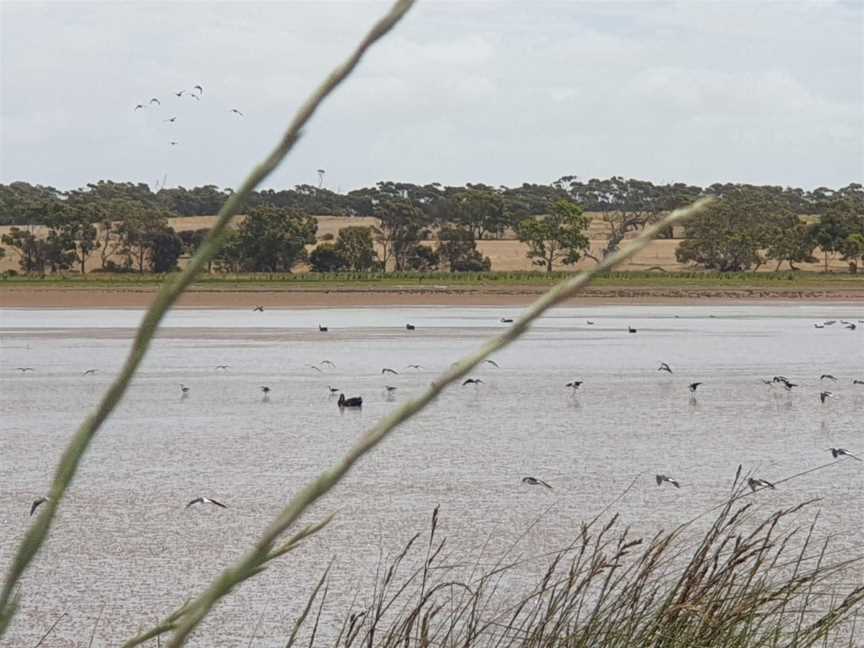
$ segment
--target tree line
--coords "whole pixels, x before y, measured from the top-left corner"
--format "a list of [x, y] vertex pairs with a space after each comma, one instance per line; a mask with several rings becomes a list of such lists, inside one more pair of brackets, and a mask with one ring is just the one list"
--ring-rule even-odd
[[[469, 184], [463, 187], [385, 182], [342, 195], [305, 184], [286, 191], [256, 191], [245, 207], [246, 218], [226, 235], [225, 245], [213, 265], [216, 270], [236, 272], [288, 272], [304, 261], [317, 271], [392, 269], [472, 271], [490, 270], [491, 262], [477, 250], [476, 241], [513, 234], [526, 245], [527, 254], [535, 264], [549, 271], [557, 264], [572, 264], [584, 257], [598, 261], [616, 250], [629, 235], [660, 219], [665, 213], [707, 194], [719, 198], [714, 207], [688, 224], [676, 253], [679, 261], [723, 272], [756, 269], [770, 262], [795, 268], [795, 263], [814, 262], [817, 248], [827, 265], [830, 258], [838, 255], [856, 265], [864, 254], [864, 192], [860, 184], [812, 190], [740, 184], [715, 184], [705, 188], [678, 183], [662, 185], [617, 177], [584, 181], [568, 175], [549, 185], [527, 184], [514, 188]], [[66, 192], [20, 182], [0, 186], [0, 223], [15, 225], [1, 240], [17, 257], [24, 272], [59, 272], [73, 268], [83, 272], [89, 259], [96, 255], [103, 271], [167, 272], [173, 270], [182, 254], [192, 254], [207, 234], [207, 230], [176, 231], [167, 224], [170, 217], [215, 214], [229, 193], [212, 185], [188, 190], [181, 187], [152, 192], [148, 185], [103, 181]], [[333, 240], [324, 240], [307, 255], [306, 247], [317, 243], [317, 220], [311, 215], [375, 216], [377, 227], [346, 226]], [[589, 218], [584, 212], [594, 212], [606, 225], [602, 249], [591, 251], [588, 234]], [[20, 225], [44, 225], [48, 235], [38, 236]]]

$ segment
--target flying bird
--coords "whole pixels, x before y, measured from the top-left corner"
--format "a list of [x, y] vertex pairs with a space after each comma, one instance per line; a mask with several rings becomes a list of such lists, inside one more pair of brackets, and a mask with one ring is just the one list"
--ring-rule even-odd
[[242, 117], [245, 116], [242, 112], [235, 108], [230, 110], [230, 112], [234, 113]]
[[82, 375], [84, 376], [88, 375], [92, 375], [96, 373], [98, 371], [95, 369], [87, 369], [89, 370], [85, 370]]
[[594, 325], [594, 321], [588, 320], [586, 322], [587, 325]]
[[409, 368], [418, 370], [422, 369], [422, 366], [418, 364], [410, 364], [405, 368]]
[[397, 390], [397, 387], [388, 385], [385, 385], [385, 390], [389, 393], [391, 393]]
[[493, 366], [497, 368], [501, 368], [500, 367], [494, 360], [488, 359], [484, 361], [484, 362]]
[[672, 369], [671, 368], [667, 363], [663, 362], [661, 362], [659, 367], [656, 371], [665, 371], [671, 374], [673, 373]]
[[775, 489], [774, 485], [768, 481], [763, 479], [754, 478], [750, 477], [747, 482], [750, 489], [754, 492], [758, 489], [762, 488], [766, 488]]
[[382, 374], [388, 373], [396, 375], [399, 375], [398, 372], [390, 368], [384, 367], [386, 368], [382, 368], [381, 373]]
[[834, 376], [830, 374], [822, 374], [820, 377], [820, 381], [823, 380], [828, 379], [836, 383], [838, 379]]
[[834, 398], [834, 396], [832, 392], [828, 391], [822, 391], [819, 395], [821, 403], [825, 404], [824, 403], [827, 399]]
[[322, 372], [322, 369], [319, 367], [315, 365], [307, 364], [305, 366], [311, 369], [313, 369], [319, 372]]
[[479, 385], [484, 383], [481, 379], [469, 378], [462, 383], [462, 387], [470, 384]]
[[154, 104], [161, 105], [161, 101], [157, 98], [156, 99], [155, 97], [150, 99], [149, 104]]
[[264, 311], [264, 307], [261, 305], [257, 305], [253, 308], [253, 312], [262, 312]]
[[203, 87], [200, 85], [195, 85], [193, 88], [193, 90], [198, 90], [199, 94], [203, 94]]
[[862, 459], [846, 450], [842, 448], [829, 448], [830, 451], [835, 459], [839, 457], [849, 457], [862, 462]]
[[824, 328], [824, 324], [816, 323], [814, 323], [814, 327], [818, 329], [820, 329]]
[[171, 141], [169, 142], [171, 146], [175, 146], [180, 142], [175, 141]]
[[500, 323], [513, 323], [514, 320], [511, 318], [507, 317], [503, 317], [499, 319]]
[[181, 98], [185, 91], [184, 90], [180, 90], [182, 91], [175, 92], [174, 95]]
[[38, 508], [43, 504], [50, 501], [51, 497], [40, 497], [33, 501], [31, 505], [30, 512], [30, 516], [32, 517]]
[[702, 382], [696, 382], [689, 384], [688, 388], [689, 388], [690, 392], [695, 393], [697, 390], [699, 386], [703, 384]]
[[29, 371], [33, 371], [35, 370], [31, 367], [19, 367], [16, 369], [20, 372], [24, 373]]
[[357, 397], [345, 398], [344, 393], [340, 393], [340, 396], [337, 402], [337, 406], [341, 409], [342, 408], [358, 408], [362, 407], [362, 397]]
[[137, 104], [134, 109], [135, 110], [142, 109], [146, 107], [142, 104]]
[[669, 483], [675, 487], [680, 489], [680, 485], [678, 481], [670, 477], [660, 474], [656, 474], [655, 478], [657, 485], [660, 486], [665, 482]]
[[170, 118], [162, 121], [167, 122], [168, 122], [172, 123], [176, 121], [176, 116]]
[[231, 366], [229, 365], [224, 364], [222, 365], [218, 365], [214, 368], [217, 370], [226, 370]]
[[336, 393], [340, 391], [339, 389], [328, 385], [328, 389], [331, 395]]
[[527, 476], [522, 478], [522, 482], [532, 486], [536, 486], [540, 485], [546, 488], [551, 490], [553, 487], [546, 482], [540, 479], [531, 476]]
[[194, 505], [199, 504], [211, 504], [223, 508], [228, 508], [226, 505], [214, 499], [203, 496], [199, 496], [186, 504], [185, 508], [189, 508]]
[[335, 368], [335, 364], [332, 361], [328, 360], [325, 359], [320, 362], [320, 364], [325, 365], [327, 365]]
[[407, 323], [406, 326], [406, 330], [412, 331], [416, 329], [415, 325], [411, 324], [412, 323]]
[[185, 398], [188, 394], [190, 390], [190, 388], [189, 387], [184, 385], [185, 384], [180, 384], [181, 394], [181, 396]]
[[572, 381], [565, 384], [565, 387], [573, 388], [575, 390], [580, 388], [584, 381], [579, 380], [581, 381]]

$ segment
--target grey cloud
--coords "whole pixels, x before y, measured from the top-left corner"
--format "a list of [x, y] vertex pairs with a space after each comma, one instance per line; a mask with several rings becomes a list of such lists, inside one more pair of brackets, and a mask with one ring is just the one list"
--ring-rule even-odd
[[[620, 174], [662, 181], [745, 181], [808, 186], [844, 184], [864, 178], [864, 73], [861, 7], [855, 3], [466, 3], [425, 1], [419, 5], [393, 35], [370, 53], [358, 72], [319, 112], [288, 162], [268, 181], [271, 187], [316, 182], [315, 168], [327, 168], [327, 186], [345, 190], [386, 178], [422, 182], [513, 184], [525, 181], [548, 182], [568, 173], [584, 177]], [[167, 174], [169, 184], [232, 186], [268, 150], [298, 105], [386, 7], [383, 3], [310, 3], [2, 4], [0, 181], [25, 180], [68, 188], [101, 178], [151, 182]], [[197, 83], [206, 87], [201, 103], [171, 94]], [[133, 112], [132, 108], [154, 95], [163, 100], [162, 108]], [[235, 106], [248, 115], [241, 119], [228, 111]], [[175, 125], [162, 120], [177, 115]]]

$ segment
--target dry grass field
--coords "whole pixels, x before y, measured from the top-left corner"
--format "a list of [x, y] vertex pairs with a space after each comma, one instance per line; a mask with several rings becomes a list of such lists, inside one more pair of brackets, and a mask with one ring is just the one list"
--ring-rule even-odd
[[[492, 260], [492, 270], [506, 272], [537, 270], [526, 256], [526, 246], [511, 236], [500, 240], [484, 240], [478, 242], [478, 249]], [[677, 262], [674, 254], [680, 240], [657, 240], [618, 269], [624, 271], [633, 271], [659, 268], [671, 272], [682, 271], [687, 267]], [[371, 217], [346, 217], [318, 216], [318, 241], [322, 240], [328, 233], [336, 237], [341, 228], [349, 226], [377, 226], [378, 220]], [[593, 216], [589, 231], [592, 254], [599, 255], [604, 245], [608, 225], [601, 220], [600, 214], [588, 214]], [[183, 217], [169, 219], [170, 225], [178, 232], [212, 227], [215, 216]], [[0, 271], [19, 268], [17, 256], [9, 249], [0, 263]], [[836, 257], [828, 265], [833, 272], [845, 272], [848, 264]], [[594, 263], [591, 259], [584, 259], [575, 266], [555, 266], [561, 270], [590, 268]], [[87, 262], [88, 271], [98, 269], [101, 263], [97, 252]], [[821, 271], [824, 267], [821, 262], [814, 264], [798, 264], [802, 270]], [[762, 267], [760, 271], [771, 272], [774, 267], [773, 263]], [[37, 233], [46, 232], [44, 227], [34, 226], [33, 231]], [[0, 227], [0, 235], [7, 233], [10, 227]], [[239, 222], [243, 217], [238, 215], [234, 222]], [[435, 241], [425, 241], [430, 245], [434, 245]]]

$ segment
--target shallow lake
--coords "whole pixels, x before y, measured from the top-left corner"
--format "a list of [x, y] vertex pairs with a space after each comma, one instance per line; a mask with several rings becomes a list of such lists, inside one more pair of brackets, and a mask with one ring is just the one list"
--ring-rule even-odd
[[[335, 560], [328, 606], [334, 615], [364, 604], [377, 565], [417, 532], [426, 532], [432, 508], [441, 505], [440, 535], [447, 537], [450, 556], [490, 562], [507, 547], [519, 556], [562, 548], [577, 534], [581, 522], [609, 508], [639, 535], [671, 528], [722, 502], [739, 467], [775, 482], [818, 467], [755, 497], [765, 512], [820, 497], [817, 536], [832, 536], [833, 549], [858, 555], [864, 546], [864, 462], [831, 460], [830, 446], [864, 454], [864, 386], [851, 383], [864, 378], [864, 326], [813, 328], [814, 321], [864, 318], [864, 304], [810, 304], [744, 306], [599, 306], [557, 309], [517, 342], [473, 373], [483, 385], [450, 387], [435, 403], [394, 433], [303, 519], [310, 523], [336, 512], [330, 527], [226, 599], [190, 642], [190, 646], [248, 646], [283, 646], [295, 617], [330, 560]], [[296, 491], [339, 458], [377, 420], [420, 392], [452, 362], [507, 326], [499, 318], [517, 316], [520, 309], [431, 307], [327, 310], [181, 310], [170, 314], [122, 405], [98, 434], [59, 513], [52, 535], [25, 578], [19, 614], [2, 646], [33, 646], [63, 612], [67, 613], [43, 646], [84, 646], [101, 614], [93, 646], [115, 646], [178, 606], [236, 560]], [[29, 523], [29, 503], [47, 491], [58, 457], [76, 426], [89, 413], [123, 361], [141, 310], [0, 310], [0, 564], [4, 570]], [[340, 412], [328, 386], [365, 399], [362, 410]], [[215, 498], [229, 507], [183, 507], [199, 494]], [[790, 392], [760, 381], [783, 375], [799, 385]], [[682, 488], [656, 487], [655, 472], [676, 477]], [[546, 480], [553, 490], [522, 484], [526, 474]], [[563, 385], [571, 380], [585, 381], [576, 393]], [[657, 371], [660, 361], [671, 364], [673, 374]], [[864, 579], [852, 570], [847, 586]], [[702, 382], [693, 399], [687, 385]], [[260, 386], [272, 389], [264, 402]], [[825, 389], [836, 397], [819, 401]]]

